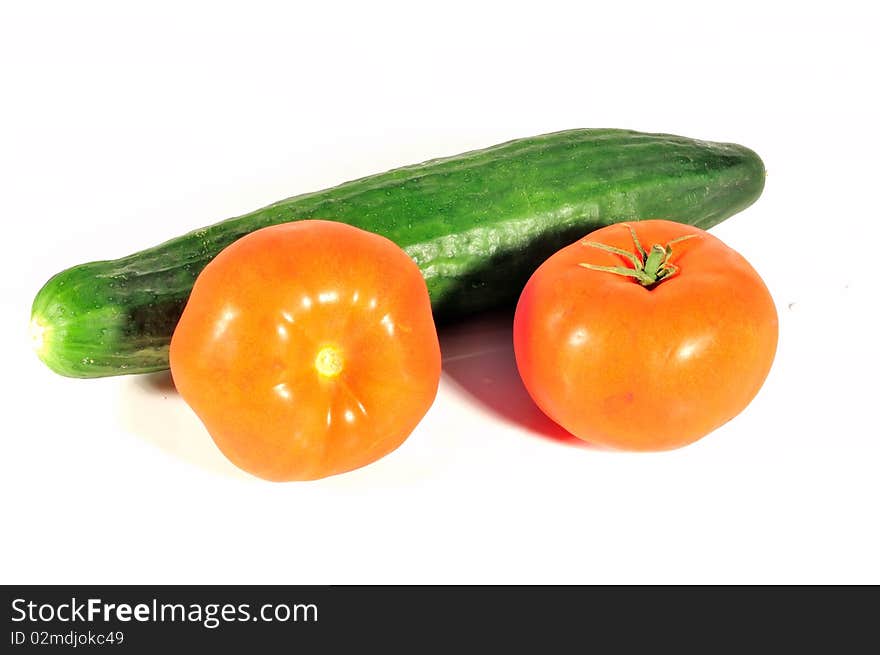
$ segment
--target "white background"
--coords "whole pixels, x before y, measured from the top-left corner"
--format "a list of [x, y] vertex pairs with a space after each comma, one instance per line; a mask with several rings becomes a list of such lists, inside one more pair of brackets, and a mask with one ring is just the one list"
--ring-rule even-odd
[[[261, 3], [102, 3], [5, 2], [0, 13], [0, 216], [4, 225], [0, 278], [3, 415], [0, 461], [0, 582], [9, 583], [880, 583], [880, 429], [878, 425], [878, 270], [876, 26], [861, 3], [589, 3], [446, 3], [265, 5]], [[83, 381], [54, 376], [30, 351], [27, 330], [32, 295], [56, 271], [88, 260], [114, 258], [289, 196], [402, 165], [521, 137], [575, 127], [621, 127], [743, 143], [762, 154], [770, 174], [760, 202], [713, 231], [760, 270], [779, 305], [781, 337], [775, 368], [760, 395], [740, 417], [695, 445], [676, 452], [639, 455], [603, 452], [545, 435], [551, 428], [528, 400], [515, 374], [507, 322], [489, 318], [441, 333], [446, 365], [437, 402], [404, 447], [371, 467], [325, 481], [276, 485], [249, 478], [227, 462], [163, 375]]]

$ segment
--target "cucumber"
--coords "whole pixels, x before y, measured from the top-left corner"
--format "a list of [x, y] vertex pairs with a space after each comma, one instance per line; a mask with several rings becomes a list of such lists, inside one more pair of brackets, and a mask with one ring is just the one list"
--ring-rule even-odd
[[607, 129], [579, 129], [518, 140], [487, 149], [407, 167], [285, 200], [244, 216], [225, 221], [120, 259], [82, 264], [55, 275], [39, 291], [33, 303], [31, 329], [37, 353], [50, 368], [65, 376], [88, 378], [166, 370], [170, 339], [198, 273], [223, 249], [246, 234], [271, 225], [309, 218], [337, 220], [386, 236], [403, 248], [418, 264], [426, 280], [438, 323], [494, 308], [513, 306], [529, 276], [550, 254], [597, 229], [615, 222], [662, 218], [687, 223], [707, 229], [754, 203], [764, 189], [765, 169], [759, 157], [748, 148], [672, 136]]

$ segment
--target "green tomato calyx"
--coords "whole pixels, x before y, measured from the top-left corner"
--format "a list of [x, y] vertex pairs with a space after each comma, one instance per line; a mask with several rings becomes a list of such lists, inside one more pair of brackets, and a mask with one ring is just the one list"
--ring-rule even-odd
[[621, 256], [632, 263], [632, 268], [624, 266], [602, 266], [585, 263], [578, 264], [583, 268], [615, 274], [633, 278], [647, 289], [652, 289], [662, 282], [678, 274], [680, 269], [671, 262], [673, 252], [672, 245], [697, 237], [693, 234], [683, 236], [669, 242], [665, 245], [654, 244], [648, 252], [643, 247], [632, 225], [628, 224], [623, 224], [630, 231], [636, 251], [635, 253], [605, 244], [589, 241], [582, 241], [582, 245], [599, 249], [609, 253]]

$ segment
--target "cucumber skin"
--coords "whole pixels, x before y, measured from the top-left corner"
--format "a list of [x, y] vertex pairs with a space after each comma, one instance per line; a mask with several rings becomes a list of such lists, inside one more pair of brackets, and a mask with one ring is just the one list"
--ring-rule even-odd
[[117, 260], [88, 263], [67, 269], [50, 279], [38, 293], [32, 307], [32, 328], [37, 334], [37, 353], [50, 368], [66, 377], [91, 378], [168, 369], [168, 345], [198, 273], [225, 247], [254, 230], [281, 223], [311, 218], [337, 220], [384, 235], [402, 247], [416, 262], [424, 274], [438, 324], [488, 309], [513, 306], [529, 276], [554, 252], [599, 228], [616, 222], [663, 218], [708, 229], [755, 202], [764, 190], [765, 168], [757, 154], [742, 146], [701, 141], [676, 136], [607, 129], [579, 129], [513, 141], [483, 150], [403, 168], [288, 199], [246, 215], [231, 219]]

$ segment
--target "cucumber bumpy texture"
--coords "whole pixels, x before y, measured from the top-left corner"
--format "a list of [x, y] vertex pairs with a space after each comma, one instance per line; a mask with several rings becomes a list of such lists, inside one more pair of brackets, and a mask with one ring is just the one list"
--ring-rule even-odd
[[168, 368], [169, 342], [199, 272], [224, 248], [252, 231], [280, 223], [313, 218], [336, 220], [384, 235], [402, 247], [417, 263], [426, 279], [437, 321], [441, 323], [489, 309], [513, 305], [530, 275], [552, 253], [597, 229], [616, 222], [663, 218], [707, 229], [754, 203], [766, 183], [762, 159], [745, 147], [672, 136], [611, 129], [579, 129], [518, 140], [482, 150], [402, 168], [278, 202], [260, 210], [207, 227], [121, 259], [81, 264], [55, 275], [39, 291], [33, 304], [31, 327], [37, 353], [50, 368], [63, 375], [84, 378], [150, 372]]

